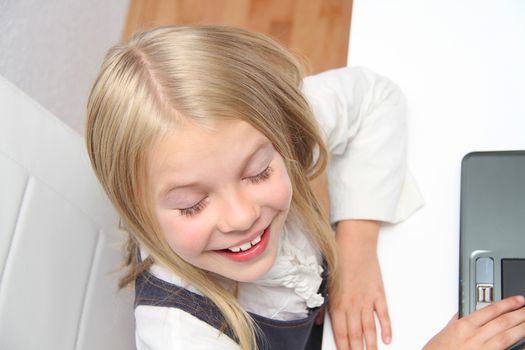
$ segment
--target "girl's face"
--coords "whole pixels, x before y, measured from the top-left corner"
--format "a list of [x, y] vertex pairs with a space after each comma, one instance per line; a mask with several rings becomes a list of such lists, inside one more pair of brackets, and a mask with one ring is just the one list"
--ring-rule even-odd
[[275, 261], [279, 247], [279, 239], [290, 205], [292, 193], [291, 183], [283, 159], [265, 136], [247, 122], [229, 120], [217, 122], [213, 128], [205, 128], [187, 122], [168, 134], [153, 149], [149, 172], [152, 193], [154, 197], [155, 208], [162, 232], [172, 250], [188, 263], [236, 281], [253, 281], [267, 272]]

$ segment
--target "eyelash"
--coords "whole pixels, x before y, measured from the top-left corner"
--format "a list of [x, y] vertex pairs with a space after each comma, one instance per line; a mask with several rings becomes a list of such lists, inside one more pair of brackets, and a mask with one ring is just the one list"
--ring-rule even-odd
[[[199, 213], [203, 209], [204, 209], [207, 203], [207, 197], [202, 200], [193, 206], [188, 208], [179, 209], [180, 215], [184, 216], [188, 216], [190, 217]], [[270, 177], [271, 173], [273, 170], [271, 166], [269, 166], [260, 173], [254, 176], [246, 178], [252, 183], [257, 184], [266, 180]]]
[[207, 197], [206, 197], [199, 202], [193, 206], [188, 208], [180, 209], [179, 208], [180, 215], [185, 216], [190, 216], [190, 217], [198, 213], [203, 209], [204, 209], [207, 203], [206, 202]]
[[266, 180], [270, 177], [270, 175], [273, 170], [274, 169], [270, 166], [267, 167], [267, 168], [260, 173], [254, 176], [246, 178], [249, 180], [249, 181], [256, 184]]

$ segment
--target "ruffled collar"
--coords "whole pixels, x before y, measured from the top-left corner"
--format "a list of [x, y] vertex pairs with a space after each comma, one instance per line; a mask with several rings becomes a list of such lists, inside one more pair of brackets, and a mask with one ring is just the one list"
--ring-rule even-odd
[[282, 286], [291, 289], [305, 303], [306, 307], [311, 308], [317, 307], [322, 305], [324, 301], [323, 296], [318, 292], [322, 281], [321, 275], [323, 271], [320, 262], [320, 253], [309, 241], [304, 232], [304, 229], [295, 221], [291, 220], [284, 226], [280, 241], [280, 251], [272, 268], [263, 276], [252, 283], [260, 286], [271, 287]]

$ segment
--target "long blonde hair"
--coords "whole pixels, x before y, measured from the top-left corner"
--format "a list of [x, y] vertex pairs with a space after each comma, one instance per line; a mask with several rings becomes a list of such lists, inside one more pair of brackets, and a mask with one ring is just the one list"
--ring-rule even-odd
[[[237, 118], [248, 122], [268, 138], [284, 159], [291, 180], [293, 193], [290, 213], [301, 220], [310, 239], [318, 245], [327, 262], [331, 286], [335, 283], [334, 275], [337, 268], [334, 238], [326, 215], [312, 191], [310, 181], [323, 172], [327, 163], [327, 152], [316, 123], [308, 104], [301, 92], [302, 72], [294, 56], [265, 36], [237, 28], [218, 26], [167, 26], [137, 34], [128, 43], [114, 46], [106, 56], [89, 98], [87, 115], [86, 142], [92, 165], [107, 194], [121, 216], [129, 232], [128, 257], [129, 272], [120, 284], [131, 282], [154, 261], [161, 263], [186, 280], [217, 305], [240, 345], [244, 349], [257, 349], [254, 321], [239, 304], [234, 294], [215, 280], [211, 273], [188, 264], [172, 251], [161, 233], [153, 208], [146, 171], [154, 142], [184, 118], [199, 120], [222, 118]], [[143, 262], [136, 260], [137, 248], [140, 242], [151, 256]]]

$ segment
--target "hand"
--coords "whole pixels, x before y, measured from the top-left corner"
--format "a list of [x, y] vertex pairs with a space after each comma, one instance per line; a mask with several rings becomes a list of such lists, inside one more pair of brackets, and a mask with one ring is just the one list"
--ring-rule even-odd
[[367, 350], [377, 350], [377, 338], [374, 314], [378, 317], [381, 329], [381, 336], [383, 343], [389, 344], [392, 336], [391, 326], [377, 254], [377, 239], [379, 228], [379, 222], [359, 220], [340, 221], [337, 226], [336, 237], [338, 245], [340, 264], [339, 289], [329, 291], [329, 309], [335, 341], [338, 350], [364, 350], [363, 335]]
[[443, 330], [431, 339], [424, 348], [424, 350], [444, 350], [453, 349], [462, 350], [473, 349], [478, 350], [491, 349], [506, 349], [515, 343], [525, 338], [525, 308], [523, 308], [525, 301], [523, 296], [508, 298], [488, 306], [461, 319], [458, 319], [456, 314]]

